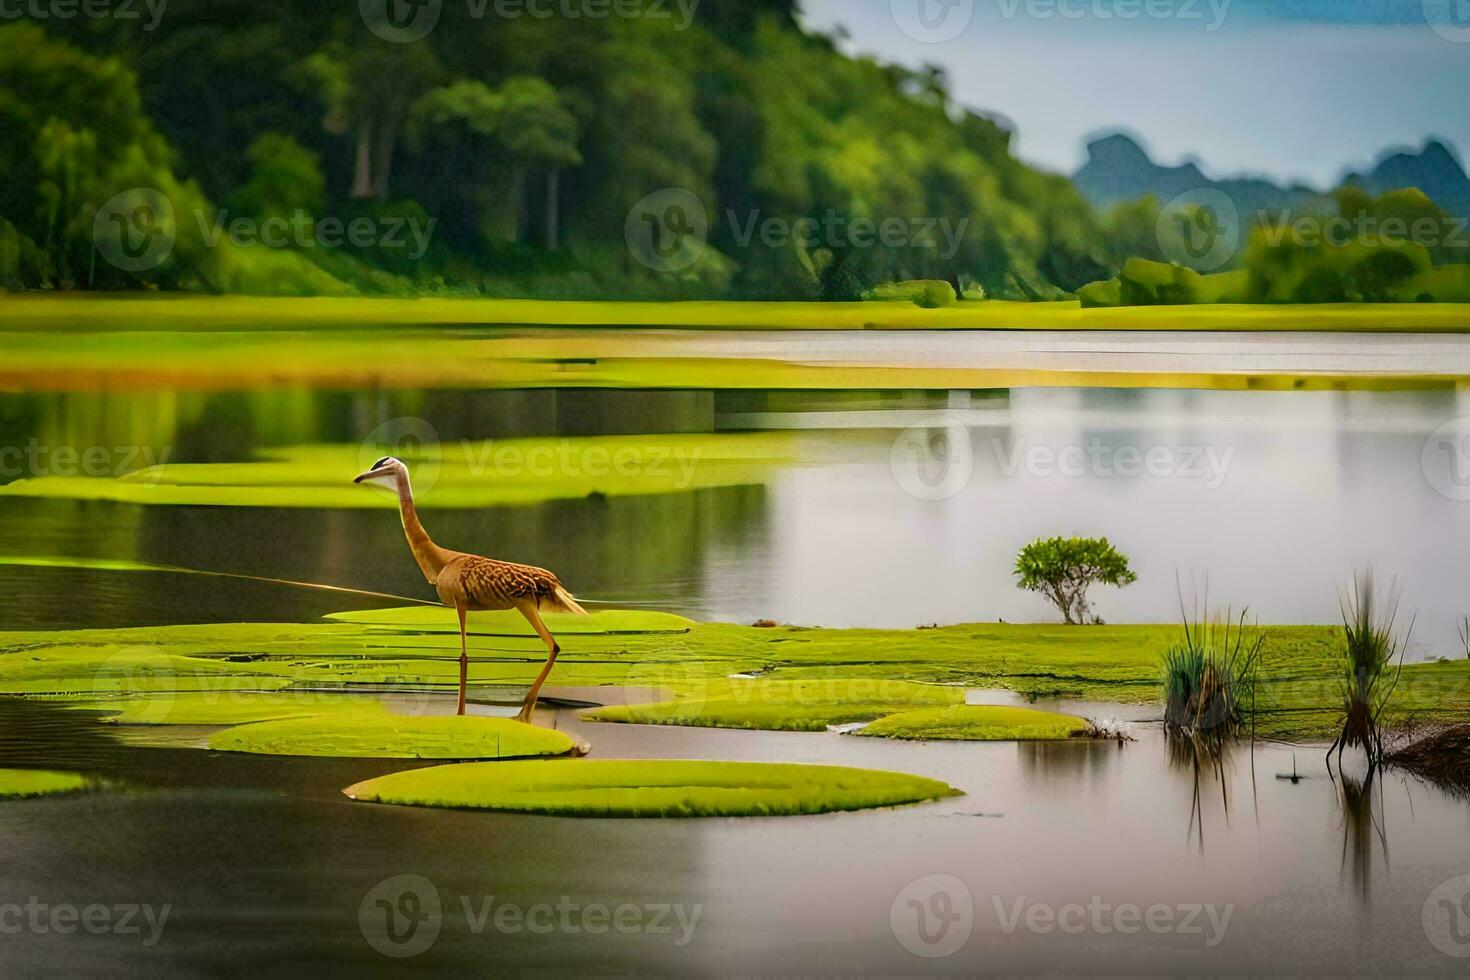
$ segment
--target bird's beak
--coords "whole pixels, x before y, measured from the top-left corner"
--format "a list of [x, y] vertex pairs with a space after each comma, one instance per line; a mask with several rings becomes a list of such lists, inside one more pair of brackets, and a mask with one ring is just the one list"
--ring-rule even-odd
[[375, 471], [369, 471], [360, 475], [353, 480], [354, 484], [360, 484], [371, 478], [375, 475]]

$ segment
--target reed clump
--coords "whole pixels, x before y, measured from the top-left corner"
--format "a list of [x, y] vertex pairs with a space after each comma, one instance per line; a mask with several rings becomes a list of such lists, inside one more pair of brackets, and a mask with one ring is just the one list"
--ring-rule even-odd
[[1254, 709], [1256, 675], [1265, 636], [1245, 626], [1245, 611], [1236, 621], [1228, 615], [1216, 622], [1184, 616], [1182, 639], [1164, 653], [1165, 727], [1169, 733], [1194, 737], [1229, 738], [1244, 732]]
[[1372, 765], [1384, 759], [1383, 733], [1380, 721], [1402, 673], [1403, 658], [1412, 624], [1401, 635], [1396, 628], [1400, 595], [1398, 586], [1391, 586], [1386, 598], [1380, 598], [1371, 572], [1355, 579], [1351, 590], [1340, 597], [1343, 620], [1343, 643], [1341, 658], [1344, 722], [1342, 731], [1329, 749], [1338, 751], [1339, 765], [1345, 748], [1362, 748]]

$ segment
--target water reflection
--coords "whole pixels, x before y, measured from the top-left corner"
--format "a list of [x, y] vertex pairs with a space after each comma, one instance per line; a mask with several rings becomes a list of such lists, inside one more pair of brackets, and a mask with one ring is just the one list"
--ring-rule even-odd
[[1341, 810], [1342, 874], [1361, 904], [1367, 905], [1371, 896], [1375, 853], [1380, 853], [1385, 871], [1389, 869], [1389, 844], [1384, 822], [1386, 818], [1381, 799], [1376, 809], [1378, 766], [1370, 766], [1362, 778], [1344, 773], [1339, 776], [1336, 785]]

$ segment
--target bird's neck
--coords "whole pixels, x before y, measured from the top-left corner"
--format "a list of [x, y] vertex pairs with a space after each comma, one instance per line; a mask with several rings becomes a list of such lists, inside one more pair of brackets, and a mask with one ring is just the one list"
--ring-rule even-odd
[[434, 544], [419, 520], [410, 486], [406, 478], [399, 478], [397, 486], [401, 519], [410, 550], [429, 583], [434, 583], [447, 562], [443, 550]]

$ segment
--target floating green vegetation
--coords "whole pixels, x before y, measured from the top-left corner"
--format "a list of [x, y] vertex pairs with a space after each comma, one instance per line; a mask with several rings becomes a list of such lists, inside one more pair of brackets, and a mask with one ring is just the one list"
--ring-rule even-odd
[[[426, 444], [402, 456], [414, 472], [417, 501], [421, 507], [466, 509], [580, 498], [593, 494], [616, 495], [666, 493], [764, 482], [777, 465], [795, 458], [796, 433], [770, 432], [551, 438]], [[398, 505], [394, 495], [351, 483], [381, 451], [355, 444], [299, 446], [267, 451], [256, 461], [233, 463], [162, 464], [111, 478], [59, 476], [22, 479], [0, 487], [0, 495], [101, 500], [139, 504], [337, 508], [392, 508]], [[131, 563], [110, 563], [119, 571]]]
[[[609, 686], [610, 705], [629, 700], [614, 688], [635, 688], [639, 697], [675, 702], [668, 714], [704, 712], [699, 723], [727, 701], [750, 721], [775, 727], [857, 720], [915, 707], [941, 707], [966, 687], [1006, 688], [1022, 694], [1132, 703], [1163, 703], [1159, 663], [1178, 636], [1178, 626], [1101, 626], [1082, 629], [1058, 625], [964, 624], [921, 630], [762, 628], [692, 622], [656, 614], [596, 613], [582, 625], [592, 632], [559, 631], [562, 653], [548, 682], [551, 688]], [[242, 692], [306, 687], [346, 692], [387, 688], [452, 691], [457, 686], [459, 643], [452, 612], [426, 607], [362, 622], [339, 621], [309, 624], [220, 624], [118, 629], [0, 633], [0, 692], [96, 704], [147, 694], [166, 700], [192, 693], [228, 701]], [[1265, 738], [1332, 738], [1342, 730], [1340, 628], [1264, 626], [1265, 653], [1256, 688], [1254, 730]], [[1470, 715], [1470, 660], [1406, 666], [1393, 703], [1385, 708], [1383, 721], [1464, 722]], [[470, 637], [471, 685], [530, 685], [544, 662], [545, 647], [526, 624], [492, 616], [477, 620]], [[815, 685], [768, 712], [740, 684], [782, 685], [793, 682]], [[921, 702], [894, 681], [913, 685], [942, 701]]]
[[664, 817], [775, 816], [822, 813], [917, 803], [960, 794], [943, 782], [906, 774], [844, 767], [743, 762], [578, 760], [574, 761], [488, 763], [433, 767], [388, 775], [351, 786], [343, 792], [355, 800], [419, 806], [467, 808], [592, 817]]
[[1020, 740], [1065, 739], [1085, 734], [1090, 726], [1085, 719], [1064, 714], [1021, 707], [977, 705], [955, 705], [948, 707], [910, 711], [889, 715], [859, 730], [857, 734], [901, 739], [968, 740]]
[[499, 759], [562, 755], [573, 751], [574, 741], [564, 733], [503, 718], [472, 716], [406, 717], [379, 710], [247, 724], [214, 735], [208, 743], [213, 750], [272, 755], [336, 757], [438, 759]]
[[94, 785], [87, 777], [71, 772], [0, 768], [0, 800], [23, 799], [49, 795], [82, 791]]
[[226, 689], [219, 691], [200, 691], [155, 694], [108, 701], [79, 703], [74, 707], [108, 712], [101, 719], [104, 723], [126, 726], [228, 726], [311, 717], [347, 712], [359, 714], [381, 710], [377, 700], [362, 696], [348, 696], [301, 691], [266, 692]]
[[900, 680], [870, 680], [859, 678], [789, 681], [715, 679], [694, 690], [683, 684], [686, 695], [676, 700], [652, 704], [606, 707], [585, 715], [591, 720], [624, 723], [792, 731], [824, 731], [830, 726], [868, 721], [919, 705], [948, 705], [964, 700], [961, 689], [917, 684]]
[[330, 336], [366, 328], [504, 326], [636, 327], [757, 330], [944, 329], [1105, 329], [1331, 330], [1354, 329], [1423, 331], [1466, 329], [1465, 304], [1279, 304], [1271, 308], [1204, 305], [1175, 310], [1146, 307], [1122, 309], [1082, 309], [1078, 302], [969, 302], [932, 310], [918, 307], [908, 295], [891, 302], [588, 302], [430, 298], [418, 299], [226, 296], [73, 297], [19, 294], [5, 297], [4, 327], [10, 331], [67, 332], [82, 329], [104, 332], [145, 330], [162, 334], [331, 330]]

